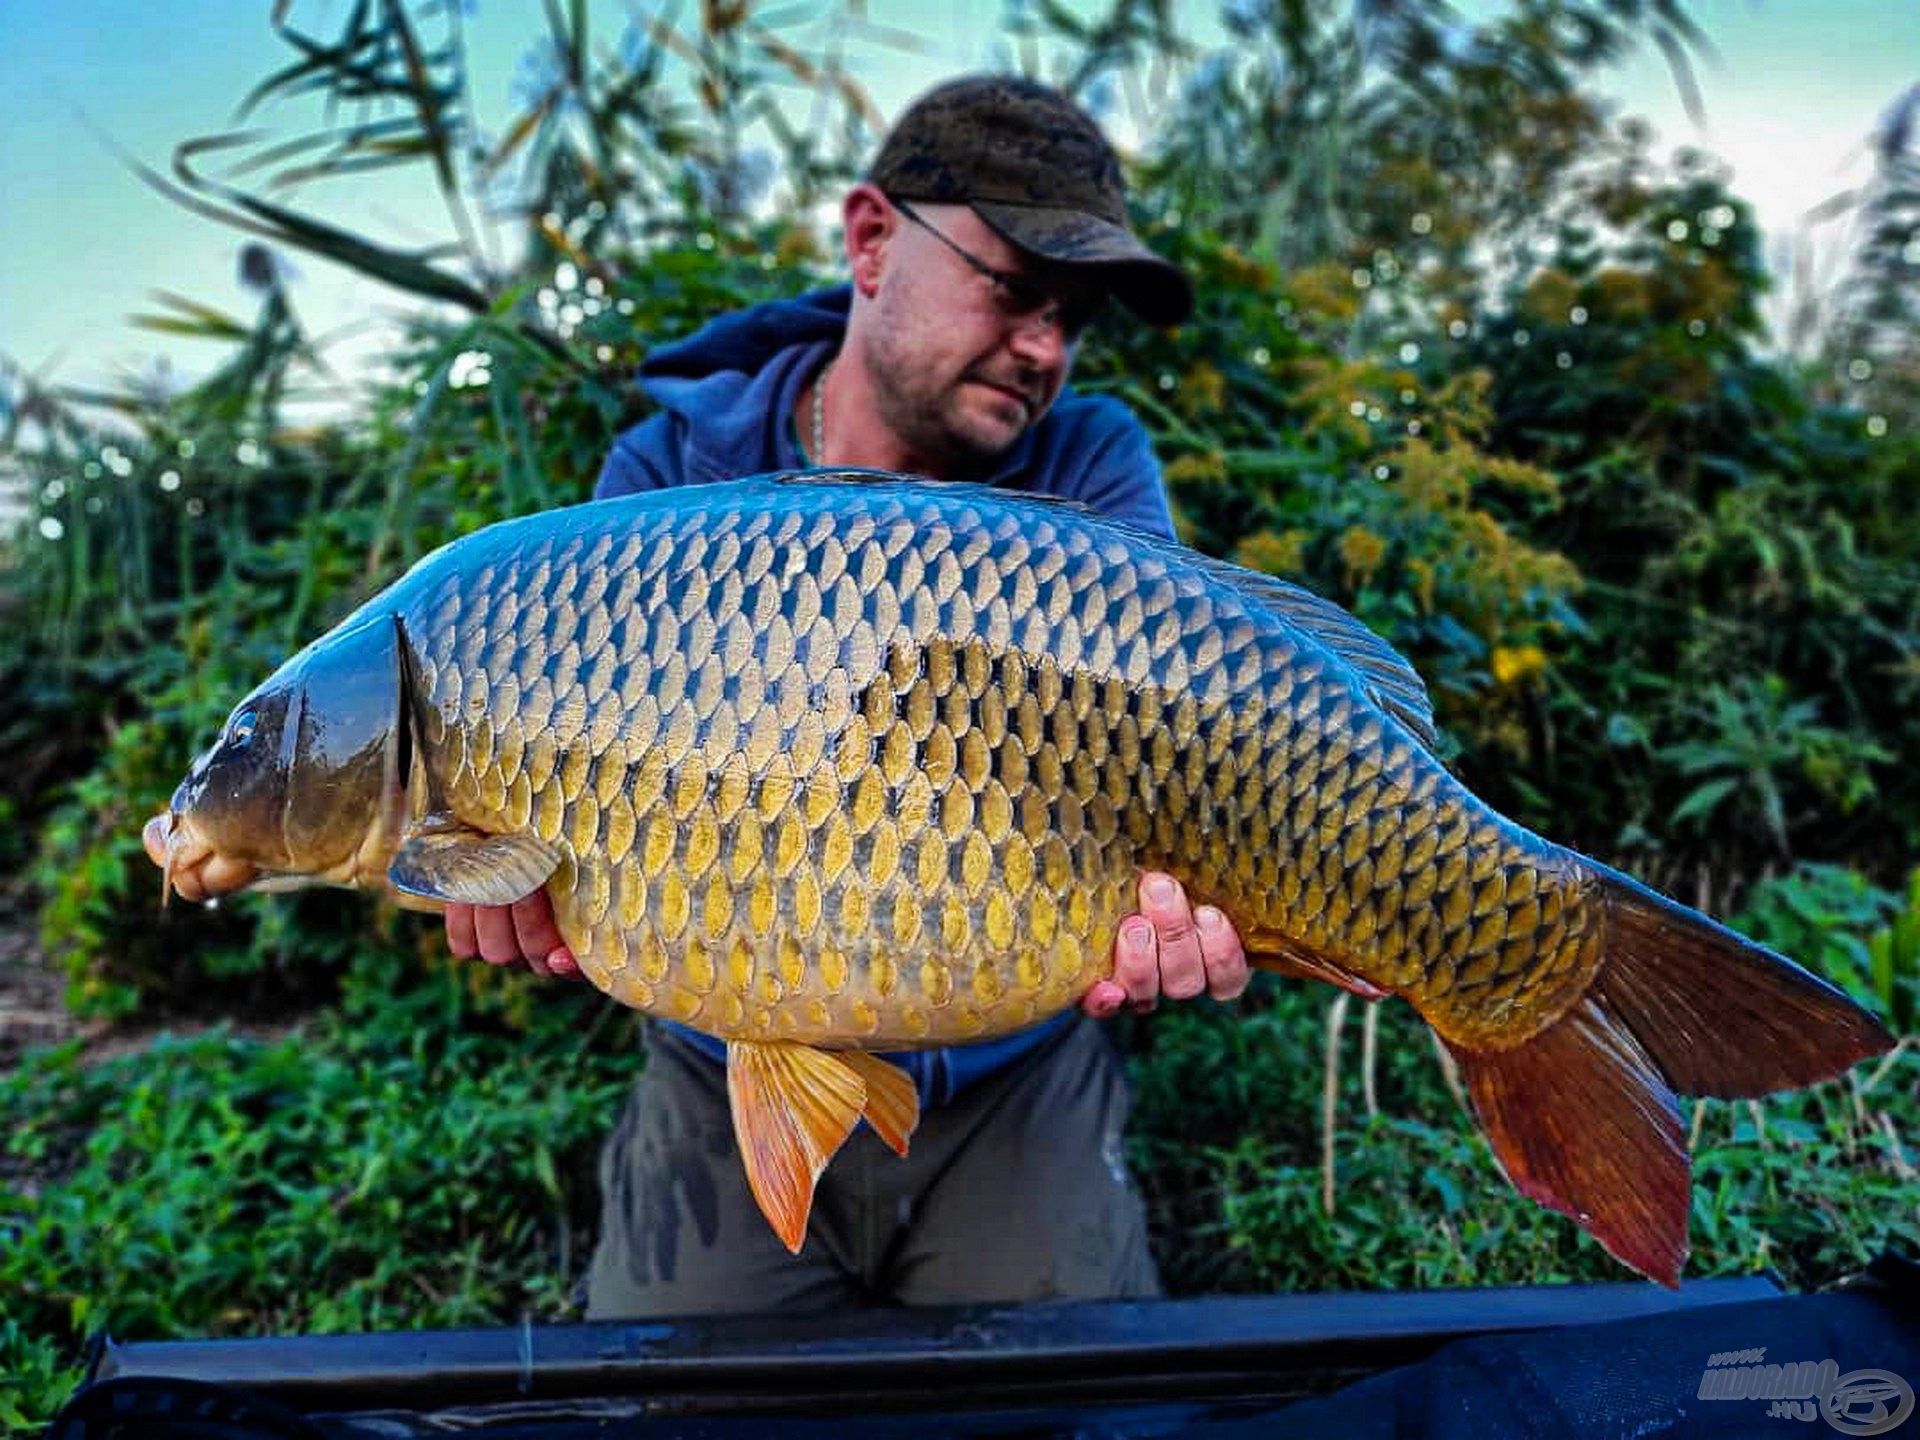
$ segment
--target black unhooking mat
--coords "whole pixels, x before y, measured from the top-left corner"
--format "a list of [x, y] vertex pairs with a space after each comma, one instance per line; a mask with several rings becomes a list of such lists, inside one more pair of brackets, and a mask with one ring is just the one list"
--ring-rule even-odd
[[[498, 1440], [617, 1440], [870, 1437], [1179, 1437], [1332, 1436], [1335, 1440], [1782, 1436], [1838, 1434], [1920, 1436], [1920, 1263], [1886, 1255], [1850, 1287], [1817, 1296], [1767, 1295], [1766, 1281], [1695, 1282], [1676, 1296], [1639, 1286], [983, 1309], [930, 1319], [925, 1312], [636, 1326], [126, 1347], [112, 1352], [47, 1433], [51, 1440], [404, 1440], [459, 1434]], [[399, 1365], [365, 1363], [381, 1346], [410, 1348]], [[523, 1351], [518, 1381], [498, 1359], [503, 1342]], [[1565, 1323], [1568, 1316], [1611, 1315], [1599, 1323]]]
[[1714, 1308], [1707, 1312], [1453, 1342], [1423, 1362], [1358, 1382], [1328, 1397], [1301, 1402], [1257, 1421], [1211, 1425], [1190, 1432], [1211, 1440], [1283, 1434], [1339, 1436], [1343, 1440], [1478, 1440], [1493, 1436], [1533, 1440], [1606, 1440], [1659, 1436], [1718, 1439], [1797, 1434], [1920, 1435], [1914, 1400], [1920, 1381], [1920, 1284], [1910, 1263], [1893, 1284]]

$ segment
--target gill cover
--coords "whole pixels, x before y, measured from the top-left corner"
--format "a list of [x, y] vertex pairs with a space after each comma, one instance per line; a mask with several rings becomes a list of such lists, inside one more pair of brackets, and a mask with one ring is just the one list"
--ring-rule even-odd
[[[293, 871], [350, 881], [356, 876], [332, 874], [372, 849], [391, 849], [402, 803], [409, 751], [400, 630], [393, 615], [378, 613], [345, 623], [291, 661], [300, 705], [291, 740], [282, 830]], [[377, 875], [385, 866], [385, 855], [368, 857]]]
[[214, 852], [257, 866], [271, 875], [351, 883], [370, 866], [384, 867], [384, 856], [368, 853], [390, 848], [403, 799], [408, 750], [399, 631], [392, 615], [380, 613], [354, 617], [290, 659], [236, 708], [215, 745], [197, 761], [173, 797], [172, 808]]

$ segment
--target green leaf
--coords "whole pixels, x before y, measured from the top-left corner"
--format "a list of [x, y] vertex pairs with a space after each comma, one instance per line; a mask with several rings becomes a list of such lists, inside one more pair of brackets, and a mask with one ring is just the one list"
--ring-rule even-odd
[[1721, 777], [1696, 787], [1672, 813], [1672, 824], [1679, 825], [1691, 820], [1708, 816], [1740, 783], [1739, 777]]
[[558, 1201], [564, 1196], [551, 1151], [543, 1142], [533, 1147], [532, 1158], [535, 1177], [548, 1195]]

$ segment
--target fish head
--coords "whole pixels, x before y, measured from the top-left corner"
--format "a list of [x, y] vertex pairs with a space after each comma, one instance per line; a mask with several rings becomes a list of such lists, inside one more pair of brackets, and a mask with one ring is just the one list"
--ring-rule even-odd
[[378, 614], [350, 620], [293, 657], [235, 707], [214, 744], [195, 761], [171, 798], [168, 814], [149, 823], [146, 846], [166, 871], [166, 888], [197, 899], [242, 889], [283, 890], [317, 884], [380, 885], [402, 824], [410, 743], [399, 632], [391, 615]]

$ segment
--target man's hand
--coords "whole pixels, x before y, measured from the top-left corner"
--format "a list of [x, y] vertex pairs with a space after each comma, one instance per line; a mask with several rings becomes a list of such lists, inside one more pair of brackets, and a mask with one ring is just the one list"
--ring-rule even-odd
[[1220, 1002], [1237, 998], [1249, 984], [1250, 972], [1242, 943], [1233, 926], [1220, 911], [1209, 905], [1193, 911], [1179, 882], [1162, 872], [1143, 873], [1140, 886], [1141, 912], [1123, 920], [1116, 940], [1114, 978], [1096, 983], [1082, 1000], [1082, 1009], [1096, 1018], [1109, 1018], [1129, 1003], [1138, 1014], [1153, 1010], [1160, 996], [1179, 1001], [1207, 993]]
[[450, 951], [461, 959], [480, 958], [496, 966], [520, 965], [542, 976], [580, 978], [580, 967], [558, 931], [545, 887], [508, 906], [475, 906], [450, 903], [445, 910], [445, 928]]

